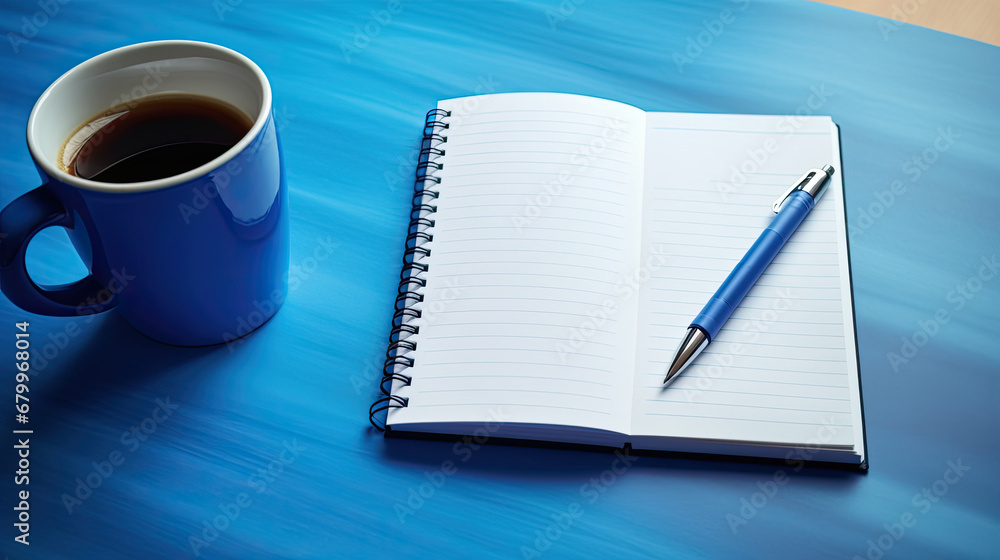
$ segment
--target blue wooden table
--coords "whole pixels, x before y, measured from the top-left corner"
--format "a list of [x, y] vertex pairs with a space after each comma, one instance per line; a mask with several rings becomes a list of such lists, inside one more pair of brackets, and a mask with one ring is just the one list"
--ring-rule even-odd
[[[997, 394], [1000, 390], [1000, 188], [1000, 48], [805, 1], [626, 2], [565, 0], [493, 4], [407, 1], [266, 3], [262, 0], [173, 1], [169, 3], [5, 0], [0, 10], [5, 39], [0, 47], [0, 205], [38, 185], [23, 137], [33, 100], [60, 74], [93, 55], [124, 44], [164, 38], [198, 39], [227, 45], [248, 55], [269, 74], [286, 158], [292, 221], [291, 293], [281, 312], [261, 330], [230, 346], [194, 349], [170, 347], [145, 339], [113, 312], [94, 319], [36, 317], [0, 301], [0, 352], [11, 358], [16, 321], [28, 321], [34, 345], [30, 449], [30, 546], [15, 543], [18, 467], [13, 370], [9, 366], [1, 381], [0, 518], [3, 553], [12, 558], [524, 558], [986, 558], [998, 555], [1000, 506]], [[623, 469], [614, 456], [584, 452], [385, 440], [367, 424], [389, 326], [422, 116], [438, 99], [478, 93], [532, 91], [570, 92], [612, 98], [654, 111], [827, 114], [840, 124], [871, 472], [864, 475], [742, 464], [643, 458]], [[71, 282], [85, 273], [62, 232], [45, 231], [30, 248], [30, 271], [45, 283]]]

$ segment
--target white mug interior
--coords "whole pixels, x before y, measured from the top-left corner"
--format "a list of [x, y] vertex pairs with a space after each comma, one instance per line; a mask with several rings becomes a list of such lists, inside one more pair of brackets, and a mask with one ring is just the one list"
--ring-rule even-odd
[[[132, 192], [158, 189], [189, 181], [227, 162], [249, 145], [266, 123], [271, 108], [271, 93], [269, 83], [260, 68], [246, 57], [228, 48], [208, 43], [189, 41], [156, 41], [127, 46], [101, 54], [78, 65], [57, 79], [39, 98], [30, 115], [27, 130], [28, 145], [32, 156], [48, 175], [66, 183], [86, 189], [115, 192]], [[116, 105], [146, 96], [171, 93], [194, 94], [208, 96], [224, 101], [242, 110], [254, 121], [253, 127], [237, 144], [210, 162], [181, 174], [156, 180], [133, 183], [103, 183], [74, 176], [64, 171], [57, 163], [63, 143], [79, 126], [99, 113]]]

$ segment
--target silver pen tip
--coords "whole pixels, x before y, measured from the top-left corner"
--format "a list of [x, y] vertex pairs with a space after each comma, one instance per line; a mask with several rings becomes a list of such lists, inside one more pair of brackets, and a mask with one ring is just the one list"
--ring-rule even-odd
[[682, 362], [678, 355], [675, 355], [673, 360], [669, 366], [666, 373], [663, 383], [666, 384], [668, 383], [685, 367], [686, 363]]
[[825, 165], [822, 169], [827, 175], [828, 177], [832, 177], [835, 172], [835, 168], [833, 166], [829, 165]]
[[693, 361], [709, 343], [709, 338], [705, 332], [699, 328], [691, 326], [687, 331], [680, 343], [669, 366], [664, 380], [664, 384], [668, 383], [690, 365]]

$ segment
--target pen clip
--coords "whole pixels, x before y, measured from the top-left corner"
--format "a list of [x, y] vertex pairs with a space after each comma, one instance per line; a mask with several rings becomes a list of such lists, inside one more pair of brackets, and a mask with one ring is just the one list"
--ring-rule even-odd
[[814, 199], [818, 199], [825, 189], [825, 184], [834, 172], [834, 168], [830, 165], [826, 165], [821, 169], [811, 169], [802, 176], [789, 187], [772, 205], [773, 212], [777, 214], [785, 201], [795, 190], [803, 190], [809, 193]]

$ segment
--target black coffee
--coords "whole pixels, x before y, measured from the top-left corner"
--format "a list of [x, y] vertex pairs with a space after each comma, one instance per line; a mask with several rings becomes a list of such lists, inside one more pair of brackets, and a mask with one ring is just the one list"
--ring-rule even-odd
[[60, 155], [60, 164], [64, 171], [82, 178], [111, 183], [125, 183], [147, 181], [173, 176], [198, 167], [221, 155], [245, 136], [254, 123], [245, 113], [229, 104], [210, 97], [184, 94], [163, 94], [145, 97], [115, 106], [95, 116], [82, 125], [67, 139]]

